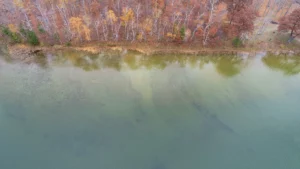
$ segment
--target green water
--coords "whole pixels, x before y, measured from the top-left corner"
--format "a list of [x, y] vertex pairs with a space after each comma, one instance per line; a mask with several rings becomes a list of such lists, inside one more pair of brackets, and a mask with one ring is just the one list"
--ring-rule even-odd
[[152, 56], [145, 56], [132, 52], [120, 54], [115, 53], [95, 55], [79, 52], [66, 51], [53, 54], [38, 55], [22, 62], [14, 60], [7, 56], [1, 56], [0, 63], [0, 169], [7, 169], [300, 169], [300, 57], [284, 56], [266, 56], [262, 53], [251, 56]]

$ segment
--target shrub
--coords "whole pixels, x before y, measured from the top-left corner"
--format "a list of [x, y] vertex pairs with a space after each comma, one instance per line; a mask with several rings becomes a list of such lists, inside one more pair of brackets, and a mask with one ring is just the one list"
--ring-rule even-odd
[[12, 41], [15, 43], [21, 43], [21, 38], [19, 34], [14, 32], [13, 32], [11, 36]]
[[7, 36], [10, 36], [11, 32], [12, 33], [9, 29], [8, 27], [4, 27], [3, 29], [2, 27], [2, 33]]
[[10, 40], [14, 43], [19, 43], [21, 42], [21, 38], [19, 34], [16, 32], [12, 32], [8, 27], [4, 27], [3, 29], [2, 27], [2, 33], [10, 38]]
[[55, 41], [55, 42], [59, 42], [60, 38], [58, 33], [55, 33], [53, 36], [53, 37]]
[[71, 42], [67, 42], [66, 45], [68, 47], [72, 46], [71, 45]]
[[41, 26], [39, 24], [38, 29], [40, 33], [46, 33], [45, 29]]
[[237, 47], [242, 47], [243, 43], [239, 37], [237, 37], [233, 39], [232, 42], [233, 47], [239, 48]]
[[21, 25], [19, 29], [20, 31], [20, 33], [24, 36], [26, 36], [26, 31]]
[[21, 26], [20, 29], [20, 33], [25, 37], [26, 37], [27, 42], [32, 45], [35, 46], [39, 45], [40, 43], [38, 38], [35, 32], [24, 28]]
[[182, 27], [180, 30], [180, 36], [182, 40], [185, 38], [185, 27]]
[[26, 37], [28, 42], [32, 45], [36, 46], [40, 44], [39, 40], [34, 31], [27, 30], [27, 34], [26, 32], [27, 36]]

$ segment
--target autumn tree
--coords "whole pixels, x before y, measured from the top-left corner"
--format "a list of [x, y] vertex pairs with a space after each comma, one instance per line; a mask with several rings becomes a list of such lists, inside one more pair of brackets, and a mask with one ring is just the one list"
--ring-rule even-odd
[[224, 0], [224, 1], [227, 5], [228, 17], [230, 26], [234, 21], [237, 16], [238, 17], [239, 12], [244, 11], [242, 10], [247, 10], [252, 4], [253, 0]]
[[296, 9], [289, 15], [281, 18], [279, 22], [279, 25], [278, 30], [283, 32], [287, 32], [290, 31], [290, 37], [288, 41], [289, 42], [290, 42], [298, 36], [300, 35], [300, 9]]
[[256, 13], [253, 7], [252, 6], [253, 0], [224, 0], [224, 1], [227, 5], [227, 12], [228, 10], [227, 16], [229, 24], [225, 26], [225, 30], [228, 36], [231, 37], [238, 37], [242, 35], [244, 33], [251, 33], [254, 29], [254, 21], [256, 17]]
[[74, 32], [76, 40], [80, 39], [80, 41], [84, 40], [82, 39], [82, 35], [84, 36], [85, 40], [89, 41], [91, 40], [90, 35], [90, 29], [84, 24], [82, 19], [78, 17], [71, 17], [69, 23], [70, 21], [71, 30]]
[[114, 37], [114, 40], [117, 40], [115, 41], [119, 40], [119, 33], [121, 25], [121, 23], [119, 23], [119, 18], [118, 18], [113, 10], [108, 10], [106, 13], [106, 17], [107, 25], [108, 23], [111, 29], [111, 33]]
[[256, 13], [251, 9], [245, 9], [247, 10], [242, 10], [238, 12], [238, 16], [233, 18], [235, 19], [233, 20], [234, 24], [234, 25], [232, 29], [234, 30], [237, 36], [239, 36], [243, 34], [244, 33], [249, 33], [253, 32], [254, 28], [254, 21], [256, 17]]
[[101, 6], [99, 2], [97, 0], [93, 0], [91, 4], [91, 6], [90, 10], [92, 14], [93, 17], [98, 17], [100, 13]]
[[122, 16], [120, 18], [122, 21], [122, 25], [124, 26], [125, 30], [125, 36], [126, 40], [129, 40], [129, 26], [130, 22], [133, 22], [134, 17], [134, 13], [132, 9], [130, 8], [124, 8], [122, 12]]
[[[68, 43], [72, 40], [79, 42], [94, 40], [101, 41], [129, 41], [140, 40], [157, 42], [158, 41], [192, 41], [207, 45], [214, 44], [226, 31], [231, 36], [240, 36], [245, 33], [253, 31], [253, 22], [256, 16], [252, 6], [256, 6], [255, 8], [265, 3], [256, 3], [252, 5], [252, 1], [256, 2], [260, 0], [2, 0], [0, 3], [0, 14], [7, 17], [0, 18], [0, 24], [7, 28], [10, 23], [18, 27], [21, 25], [27, 30], [34, 31], [42, 43], [52, 44], [59, 43], [61, 44]], [[276, 2], [279, 0], [270, 0], [270, 5], [275, 3], [278, 7], [275, 12], [284, 7], [288, 3]]]

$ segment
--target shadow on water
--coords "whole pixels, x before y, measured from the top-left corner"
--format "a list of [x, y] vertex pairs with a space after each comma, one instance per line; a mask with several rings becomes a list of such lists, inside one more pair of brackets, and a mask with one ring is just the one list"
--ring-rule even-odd
[[271, 69], [280, 71], [284, 73], [286, 75], [295, 75], [300, 73], [300, 56], [294, 56], [272, 55], [270, 54], [262, 58], [262, 62]]
[[3, 110], [1, 111], [4, 111], [4, 115], [9, 119], [15, 120], [15, 121], [24, 123], [25, 121], [26, 123], [26, 111], [23, 105], [21, 104], [16, 103], [12, 104], [7, 104], [2, 108]]
[[60, 133], [52, 133], [47, 134], [47, 133], [43, 135], [44, 139], [51, 143], [53, 149], [59, 149], [63, 151], [69, 152], [73, 154], [78, 157], [80, 157], [88, 155], [88, 153], [90, 146], [100, 145], [104, 143], [103, 142], [100, 137], [101, 136], [95, 135], [96, 134], [88, 131], [76, 131], [78, 132]]
[[220, 120], [217, 116], [217, 115], [210, 113], [211, 112], [207, 109], [201, 106], [195, 102], [193, 100], [192, 104], [193, 106], [204, 118], [203, 128], [209, 130], [207, 133], [211, 133], [210, 129], [211, 130], [221, 130], [226, 132], [231, 133], [237, 134], [232, 128]]
[[166, 165], [162, 162], [157, 162], [159, 163], [155, 163], [154, 166], [153, 166], [149, 169], [167, 169]]

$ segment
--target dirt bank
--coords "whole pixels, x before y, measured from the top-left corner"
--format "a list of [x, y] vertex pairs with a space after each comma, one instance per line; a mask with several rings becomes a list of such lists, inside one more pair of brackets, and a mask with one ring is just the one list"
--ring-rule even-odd
[[41, 47], [34, 47], [27, 45], [22, 44], [14, 45], [9, 45], [7, 49], [12, 58], [20, 60], [24, 60], [37, 53], [42, 52], [49, 52], [59, 50], [71, 50], [84, 51], [96, 54], [98, 53], [105, 52], [116, 51], [121, 53], [125, 53], [128, 51], [132, 51], [140, 53], [145, 55], [164, 54], [203, 55], [236, 55], [242, 53], [251, 53], [262, 52], [260, 51], [271, 53], [277, 55], [300, 55], [300, 49], [297, 50], [293, 49], [267, 49], [261, 50], [263, 49], [247, 48], [228, 48], [224, 47], [220, 48], [202, 48], [195, 45], [190, 45], [182, 44], [184, 45], [172, 44], [153, 44], [155, 45], [147, 44], [143, 44], [141, 43], [137, 44], [107, 43], [105, 44], [87, 44], [83, 46], [60, 46], [60, 45]]

